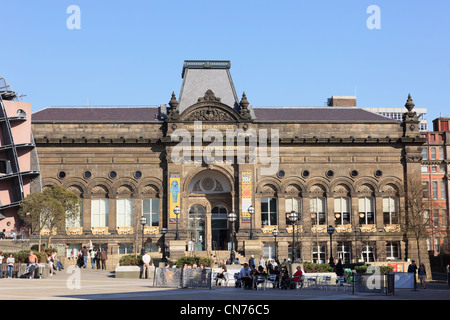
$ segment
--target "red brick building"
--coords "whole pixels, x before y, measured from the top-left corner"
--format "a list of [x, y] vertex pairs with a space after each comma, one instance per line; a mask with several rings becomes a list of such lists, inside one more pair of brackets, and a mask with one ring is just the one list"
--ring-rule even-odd
[[449, 126], [450, 124], [450, 118], [442, 117], [433, 120], [433, 129], [434, 130], [422, 135], [427, 138], [427, 143], [424, 145], [422, 155], [422, 178], [424, 185], [424, 199], [429, 207], [428, 213], [429, 225], [430, 238], [427, 241], [428, 249], [437, 253], [450, 251], [448, 242], [449, 226], [449, 160], [448, 156], [449, 152], [450, 136]]

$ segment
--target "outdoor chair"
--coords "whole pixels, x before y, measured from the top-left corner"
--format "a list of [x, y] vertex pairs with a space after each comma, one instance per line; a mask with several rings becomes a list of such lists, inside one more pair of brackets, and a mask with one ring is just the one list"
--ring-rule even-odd
[[273, 274], [274, 275], [269, 275], [266, 280], [266, 285], [268, 284], [272, 284], [274, 289], [277, 288], [279, 288], [279, 279], [277, 279], [277, 275]]
[[305, 288], [309, 288], [313, 285], [316, 285], [317, 284], [316, 280], [317, 281], [316, 277], [311, 277], [303, 276], [305, 277], [303, 283], [304, 281], [304, 284]]
[[258, 285], [262, 284], [262, 286], [265, 291], [266, 283], [267, 279], [266, 276], [262, 275], [255, 275], [253, 278], [253, 287], [257, 289], [255, 290], [258, 290]]
[[223, 274], [223, 278], [215, 278], [217, 279], [216, 281], [216, 285], [227, 286], [229, 281], [229, 277], [228, 273], [224, 272]]
[[319, 283], [322, 289], [323, 288], [328, 289], [330, 288], [331, 276], [323, 276], [321, 280], [320, 279]]

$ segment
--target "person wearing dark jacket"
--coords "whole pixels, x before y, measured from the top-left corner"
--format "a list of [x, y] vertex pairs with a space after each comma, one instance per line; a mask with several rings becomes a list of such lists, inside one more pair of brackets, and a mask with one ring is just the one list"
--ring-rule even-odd
[[101, 259], [102, 269], [106, 270], [106, 263], [107, 257], [107, 253], [103, 247], [101, 253]]

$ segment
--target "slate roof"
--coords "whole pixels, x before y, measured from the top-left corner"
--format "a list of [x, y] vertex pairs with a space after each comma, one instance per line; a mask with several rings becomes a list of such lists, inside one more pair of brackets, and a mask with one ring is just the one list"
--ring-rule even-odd
[[258, 122], [335, 122], [358, 123], [364, 122], [379, 123], [377, 122], [386, 123], [399, 122], [375, 113], [356, 107], [274, 107], [254, 107], [253, 109], [256, 117], [255, 121]]
[[154, 106], [141, 106], [139, 107], [49, 107], [37, 112], [33, 113], [32, 118], [32, 122], [36, 123], [43, 122], [52, 122], [75, 123], [81, 122], [84, 123], [108, 123], [112, 122], [131, 123], [160, 122], [159, 115], [159, 108]]
[[[159, 107], [153, 106], [141, 106], [137, 107], [49, 107], [32, 114], [32, 122], [37, 123], [41, 122], [86, 123], [138, 123], [161, 122], [160, 112]], [[306, 122], [321, 123], [325, 122], [364, 123], [396, 123], [400, 122], [360, 108], [352, 107], [342, 108], [344, 107], [254, 107], [253, 110], [256, 117], [254, 122], [282, 122], [286, 123], [295, 122]]]

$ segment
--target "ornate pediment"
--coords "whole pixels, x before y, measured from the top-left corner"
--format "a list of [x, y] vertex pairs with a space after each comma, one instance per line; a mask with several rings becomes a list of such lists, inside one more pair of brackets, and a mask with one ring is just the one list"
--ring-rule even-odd
[[214, 92], [210, 89], [205, 92], [204, 96], [197, 99], [197, 103], [191, 106], [180, 113], [177, 108], [178, 102], [173, 93], [172, 98], [169, 104], [171, 108], [169, 111], [167, 120], [170, 122], [200, 121], [217, 122], [232, 122], [251, 121], [252, 119], [248, 106], [249, 104], [244, 93], [243, 99], [240, 103], [240, 111], [236, 111], [232, 106], [227, 105], [222, 102], [220, 97], [216, 97]]

